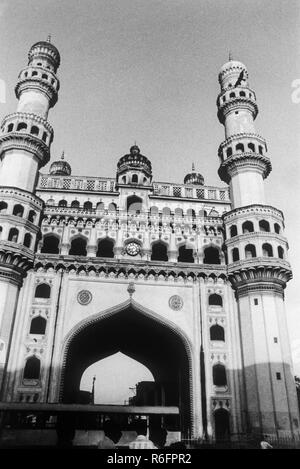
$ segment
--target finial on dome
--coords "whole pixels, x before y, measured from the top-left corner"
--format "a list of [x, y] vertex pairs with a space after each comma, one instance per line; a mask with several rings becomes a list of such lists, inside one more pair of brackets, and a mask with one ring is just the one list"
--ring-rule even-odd
[[192, 170], [194, 173], [195, 170], [195, 166], [193, 162], [192, 164]]
[[136, 144], [136, 143], [135, 141], [135, 145], [133, 145], [130, 149], [130, 154], [138, 154], [140, 153], [140, 149], [139, 148]]
[[51, 43], [51, 34], [48, 34], [47, 38], [47, 42]]
[[61, 155], [60, 159], [53, 162], [50, 167], [50, 171], [49, 171], [51, 175], [62, 176], [70, 176], [71, 174], [71, 167], [67, 161], [65, 161], [65, 152], [63, 151]]
[[229, 61], [232, 61], [233, 60], [233, 56], [231, 51], [229, 51]]

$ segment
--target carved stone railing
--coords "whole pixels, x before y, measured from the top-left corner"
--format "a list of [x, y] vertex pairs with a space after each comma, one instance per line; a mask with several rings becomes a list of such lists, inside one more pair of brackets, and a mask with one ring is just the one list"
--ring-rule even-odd
[[175, 198], [191, 198], [201, 200], [211, 200], [229, 202], [229, 192], [228, 188], [222, 188], [211, 186], [189, 186], [182, 184], [158, 183], [154, 182], [153, 185], [154, 190], [153, 195], [155, 196]]
[[[72, 176], [66, 177], [60, 176], [42, 175], [41, 173], [38, 184], [37, 190], [59, 190], [74, 191], [97, 192], [115, 192], [117, 191], [115, 178], [80, 177]], [[158, 197], [184, 198], [225, 202], [230, 202], [229, 195], [229, 191], [227, 187], [222, 188], [213, 186], [189, 186], [182, 184], [161, 183], [155, 182], [153, 184], [153, 192], [150, 197], [160, 196]]]
[[189, 225], [196, 222], [209, 226], [223, 226], [223, 221], [221, 217], [203, 216], [198, 215], [194, 217], [189, 215], [179, 216], [172, 214], [168, 215], [158, 214], [153, 215], [151, 212], [147, 211], [136, 214], [129, 213], [125, 210], [119, 210], [113, 211], [105, 210], [89, 209], [68, 207], [52, 206], [46, 206], [43, 212], [44, 215], [51, 218], [58, 216], [59, 218], [64, 217], [80, 218], [103, 219], [111, 219], [118, 220], [119, 223], [126, 222], [138, 222], [136, 223], [150, 222], [153, 224], [158, 223], [175, 224], [185, 224]]
[[45, 189], [56, 190], [78, 191], [105, 192], [116, 192], [116, 182], [114, 178], [81, 177], [71, 176], [67, 177], [46, 175], [40, 175], [37, 190]]

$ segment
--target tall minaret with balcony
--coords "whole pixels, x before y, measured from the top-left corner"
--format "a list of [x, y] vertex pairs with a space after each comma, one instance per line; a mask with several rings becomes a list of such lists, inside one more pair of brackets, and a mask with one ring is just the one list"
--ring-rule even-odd
[[56, 72], [60, 63], [60, 56], [58, 50], [51, 44], [50, 39], [33, 44], [28, 55], [28, 65], [20, 72], [15, 90], [16, 96], [19, 100], [16, 112], [5, 117], [1, 125], [0, 146], [0, 252], [0, 345], [1, 349], [0, 374], [0, 392], [6, 372], [8, 375], [7, 365], [13, 328], [20, 288], [27, 271], [32, 266], [39, 227], [40, 214], [43, 207], [43, 201], [35, 195], [35, 190], [39, 169], [48, 163], [50, 156], [50, 147], [53, 137], [53, 130], [47, 120], [49, 108], [56, 104], [59, 84]]
[[220, 166], [219, 171], [220, 179], [229, 184], [232, 203], [232, 210], [223, 215], [226, 233], [226, 247], [228, 262], [228, 275], [236, 294], [240, 332], [243, 370], [233, 370], [231, 372], [242, 375], [245, 425], [245, 430], [276, 434], [294, 434], [299, 432], [299, 419], [284, 305], [284, 289], [292, 274], [287, 258], [288, 243], [284, 235], [284, 219], [281, 211], [265, 203], [264, 180], [271, 172], [271, 162], [266, 154], [267, 148], [265, 140], [256, 133], [254, 122], [258, 112], [255, 92], [249, 87], [247, 68], [239, 61], [230, 60], [220, 69], [219, 80], [221, 91], [217, 99], [218, 117], [225, 128], [225, 140], [219, 147]]

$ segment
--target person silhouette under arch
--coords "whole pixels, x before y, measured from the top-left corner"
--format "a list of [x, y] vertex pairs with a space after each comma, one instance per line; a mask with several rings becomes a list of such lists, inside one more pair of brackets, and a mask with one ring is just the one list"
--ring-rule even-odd
[[106, 449], [115, 448], [122, 436], [122, 432], [118, 424], [109, 419], [107, 419], [104, 423], [103, 428], [104, 434], [104, 438], [98, 442], [98, 449]]

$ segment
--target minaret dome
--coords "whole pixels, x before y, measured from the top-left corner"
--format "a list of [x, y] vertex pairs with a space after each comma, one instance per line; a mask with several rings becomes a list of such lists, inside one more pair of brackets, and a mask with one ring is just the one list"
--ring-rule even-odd
[[192, 168], [192, 172], [188, 173], [185, 177], [184, 180], [184, 184], [189, 185], [204, 185], [204, 177], [199, 173], [195, 171], [195, 168], [193, 163]]
[[61, 159], [53, 162], [50, 167], [50, 171], [49, 171], [51, 175], [60, 176], [70, 176], [71, 174], [71, 167], [68, 162], [64, 160], [64, 152], [62, 152]]
[[125, 155], [121, 157], [117, 165], [117, 182], [121, 184], [150, 185], [152, 178], [152, 167], [151, 163], [148, 158], [140, 153], [139, 147], [135, 143], [130, 149], [130, 153]]
[[224, 64], [221, 68], [219, 74], [219, 82], [221, 86], [221, 91], [222, 91], [239, 86], [242, 87], [248, 87], [248, 72], [246, 66], [242, 62], [234, 60], [230, 60]]
[[28, 55], [28, 61], [29, 59], [28, 65], [37, 66], [42, 66], [56, 72], [60, 64], [60, 56], [59, 52], [55, 46], [50, 42], [50, 36], [47, 41], [40, 41], [34, 44], [30, 49]]

